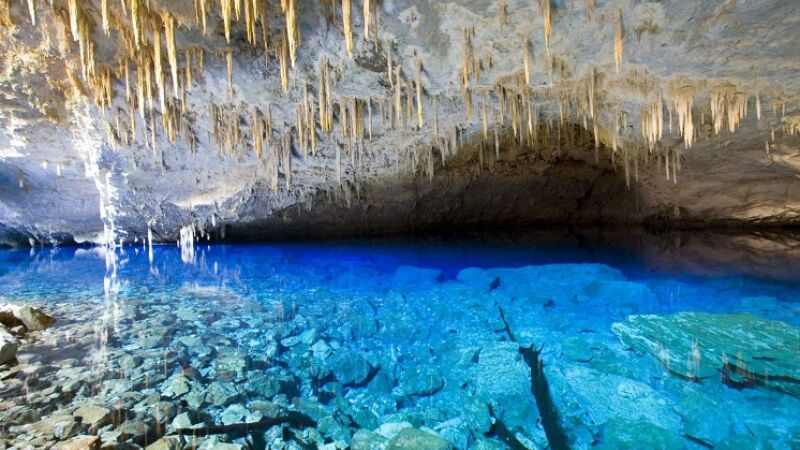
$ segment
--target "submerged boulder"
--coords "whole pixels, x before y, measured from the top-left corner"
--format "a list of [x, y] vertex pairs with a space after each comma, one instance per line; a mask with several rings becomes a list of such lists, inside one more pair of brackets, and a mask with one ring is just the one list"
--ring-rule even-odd
[[351, 386], [356, 386], [361, 385], [367, 381], [372, 369], [369, 363], [359, 354], [353, 351], [347, 350], [343, 350], [336, 353], [327, 360], [327, 364], [331, 371], [342, 385]]
[[0, 365], [8, 363], [15, 359], [18, 345], [11, 334], [5, 330], [4, 326], [0, 326]]
[[738, 387], [753, 387], [759, 385], [800, 396], [800, 330], [783, 322], [765, 319], [751, 314], [719, 314], [684, 312], [669, 316], [645, 315], [629, 316], [625, 321], [613, 324], [612, 329], [624, 344], [642, 353], [648, 353], [659, 359], [668, 371], [682, 377], [692, 379], [721, 378], [726, 384]]
[[392, 286], [395, 290], [404, 291], [424, 290], [435, 286], [444, 280], [443, 274], [440, 270], [424, 268], [420, 268], [411, 266], [401, 266], [396, 269], [392, 281]]
[[[561, 428], [566, 434], [571, 445], [576, 448], [586, 448], [601, 435], [611, 436], [611, 432], [602, 428], [608, 423], [609, 430], [616, 430], [613, 434], [625, 427], [614, 427], [622, 421], [646, 432], [663, 429], [665, 434], [680, 436], [682, 424], [681, 418], [674, 410], [668, 398], [648, 385], [626, 377], [607, 373], [576, 364], [554, 364], [546, 362], [543, 367], [553, 405], [557, 413]], [[619, 439], [628, 439], [620, 434]], [[639, 448], [651, 448], [645, 445]]]
[[20, 306], [8, 304], [4, 304], [0, 306], [0, 323], [8, 327], [14, 327], [19, 325], [23, 325], [27, 331], [42, 331], [55, 323], [56, 319], [44, 313], [41, 309], [29, 306]]
[[409, 427], [401, 430], [387, 443], [385, 448], [388, 450], [408, 450], [417, 449], [440, 450], [447, 450], [452, 448], [448, 442], [431, 430], [411, 428]]

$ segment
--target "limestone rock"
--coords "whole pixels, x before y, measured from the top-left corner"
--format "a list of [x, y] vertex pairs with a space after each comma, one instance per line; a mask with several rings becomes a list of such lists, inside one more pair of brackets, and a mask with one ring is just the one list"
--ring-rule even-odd
[[52, 448], [55, 450], [96, 450], [100, 448], [100, 438], [97, 436], [79, 436], [70, 440], [58, 443]]
[[415, 450], [419, 449], [436, 450], [448, 450], [452, 448], [448, 442], [431, 430], [423, 430], [415, 428], [405, 428], [398, 432], [386, 445], [386, 450]]
[[686, 448], [686, 443], [679, 434], [675, 434], [649, 422], [630, 421], [622, 419], [614, 418], [605, 423], [602, 442], [597, 448], [609, 450], [633, 450], [645, 448], [655, 450], [669, 450], [681, 448]]
[[44, 313], [41, 309], [29, 306], [22, 306], [7, 304], [0, 306], [0, 323], [6, 326], [14, 326], [18, 323], [22, 324], [28, 331], [42, 331], [55, 323], [56, 319]]
[[11, 334], [6, 331], [4, 327], [0, 324], [0, 365], [3, 365], [12, 361], [15, 359], [18, 345]]
[[96, 429], [110, 422], [111, 418], [111, 412], [109, 409], [95, 405], [87, 405], [79, 408], [73, 412], [74, 416], [79, 419], [82, 423], [87, 425], [94, 429]]
[[344, 350], [336, 353], [328, 358], [326, 362], [338, 381], [344, 385], [360, 385], [366, 382], [371, 370], [371, 366], [360, 354], [348, 350]]
[[601, 434], [601, 427], [608, 422], [615, 423], [622, 421], [646, 428], [663, 429], [670, 433], [680, 435], [681, 427], [681, 417], [674, 411], [669, 399], [646, 384], [621, 376], [605, 373], [579, 365], [550, 363], [545, 362], [543, 371], [549, 387], [549, 392], [559, 416], [561, 427], [566, 433], [573, 447], [580, 448], [591, 445], [597, 435]]
[[800, 330], [783, 322], [765, 319], [751, 314], [717, 314], [684, 312], [669, 316], [647, 315], [630, 316], [625, 321], [613, 324], [613, 330], [626, 345], [642, 353], [648, 353], [655, 357], [671, 372], [690, 379], [720, 378], [727, 383], [740, 386], [759, 385], [800, 396], [800, 334]]
[[401, 374], [400, 381], [400, 386], [406, 395], [415, 396], [423, 396], [430, 395], [438, 391], [443, 387], [444, 383], [441, 372], [434, 367], [424, 365], [410, 368], [406, 370]]

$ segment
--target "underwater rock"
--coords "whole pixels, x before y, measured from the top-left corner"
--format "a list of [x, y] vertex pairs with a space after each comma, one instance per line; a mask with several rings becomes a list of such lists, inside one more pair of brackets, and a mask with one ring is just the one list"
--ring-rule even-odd
[[6, 331], [4, 327], [0, 325], [0, 365], [6, 364], [15, 360], [18, 347], [17, 343], [11, 334]]
[[173, 437], [165, 437], [159, 439], [146, 447], [144, 448], [147, 450], [179, 450], [181, 447], [181, 442], [179, 438]]
[[190, 391], [190, 381], [184, 374], [179, 374], [164, 382], [161, 394], [166, 397], [170, 398], [175, 397], [175, 398], [180, 397], [186, 394]]
[[340, 350], [327, 359], [326, 362], [331, 371], [339, 382], [346, 386], [356, 386], [361, 385], [366, 382], [371, 371], [371, 367], [367, 361], [359, 354], [353, 351], [347, 350]]
[[79, 408], [73, 412], [73, 416], [79, 419], [82, 423], [87, 425], [92, 429], [97, 429], [110, 422], [111, 418], [111, 411], [106, 408], [94, 405], [87, 405]]
[[378, 433], [362, 429], [360, 429], [352, 436], [351, 447], [352, 450], [371, 450], [383, 447], [387, 439]]
[[657, 358], [669, 372], [689, 379], [720, 378], [725, 384], [735, 387], [752, 387], [758, 385], [800, 396], [800, 330], [783, 322], [765, 319], [751, 314], [719, 314], [684, 312], [669, 316], [647, 315], [630, 316], [624, 322], [616, 323], [611, 327], [624, 344], [642, 353], [648, 353]]
[[625, 377], [610, 374], [578, 365], [557, 364], [546, 361], [543, 368], [552, 401], [559, 419], [561, 429], [565, 431], [573, 446], [577, 448], [588, 447], [601, 433], [600, 426], [612, 420], [622, 420], [639, 424], [650, 424], [655, 427], [665, 429], [672, 433], [681, 433], [681, 417], [674, 411], [668, 398], [645, 384]]
[[247, 356], [239, 352], [231, 351], [219, 355], [214, 362], [214, 371], [217, 378], [228, 380], [242, 377], [245, 369], [247, 366]]
[[290, 398], [296, 396], [298, 392], [298, 379], [285, 369], [279, 367], [270, 369], [264, 373], [259, 373], [255, 371], [251, 371], [244, 386], [246, 392], [261, 396], [267, 399], [271, 399], [279, 394], [283, 394]]
[[435, 450], [447, 450], [452, 448], [448, 442], [431, 430], [412, 428], [404, 428], [397, 433], [386, 445], [385, 450], [414, 450], [418, 449]]
[[210, 404], [217, 407], [226, 406], [236, 401], [239, 397], [239, 393], [233, 384], [220, 382], [214, 382], [209, 385], [206, 391], [205, 401]]
[[506, 341], [498, 341], [486, 345], [481, 348], [471, 372], [476, 396], [486, 404], [490, 405], [494, 417], [502, 421], [510, 429], [524, 430], [527, 436], [538, 441], [545, 441], [544, 432], [539, 424], [540, 416], [531, 389], [531, 368], [524, 362], [520, 353], [518, 344]]
[[457, 280], [463, 283], [481, 290], [488, 292], [500, 286], [501, 282], [500, 278], [494, 274], [486, 270], [478, 268], [467, 268], [460, 271], [457, 276]]
[[683, 434], [711, 448], [731, 434], [730, 426], [731, 418], [728, 412], [721, 403], [715, 401], [708, 396], [686, 390], [688, 391], [683, 392], [680, 399], [675, 406], [675, 410], [680, 414], [684, 421]]
[[78, 436], [70, 440], [58, 443], [52, 447], [55, 450], [92, 450], [100, 448], [100, 438], [97, 436]]
[[29, 331], [40, 331], [44, 330], [55, 323], [56, 319], [44, 313], [41, 309], [29, 306], [20, 306], [9, 304], [2, 304], [0, 307], [0, 323], [11, 328], [21, 324]]
[[597, 448], [609, 450], [638, 449], [667, 450], [682, 448], [686, 448], [686, 442], [677, 434], [671, 432], [649, 422], [632, 421], [618, 418], [611, 418], [603, 428], [603, 438], [601, 443]]
[[405, 395], [414, 396], [425, 396], [430, 395], [438, 391], [443, 387], [444, 383], [441, 372], [434, 367], [428, 366], [415, 366], [404, 370], [400, 377], [400, 387]]
[[401, 266], [396, 269], [392, 279], [392, 288], [399, 291], [412, 291], [430, 289], [443, 281], [443, 274], [440, 270], [424, 268], [420, 268], [411, 266]]

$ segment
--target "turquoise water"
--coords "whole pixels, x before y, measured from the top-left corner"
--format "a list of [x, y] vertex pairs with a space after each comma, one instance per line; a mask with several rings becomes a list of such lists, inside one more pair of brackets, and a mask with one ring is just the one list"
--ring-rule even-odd
[[[0, 439], [18, 448], [39, 447], [97, 434], [105, 445], [157, 445], [173, 448], [800, 448], [800, 284], [784, 271], [773, 279], [748, 264], [746, 255], [726, 256], [722, 265], [685, 257], [682, 263], [653, 264], [653, 255], [577, 241], [540, 243], [502, 239], [477, 241], [469, 239], [243, 245], [196, 245], [191, 256], [174, 246], [126, 247], [115, 251], [87, 248], [0, 251], [0, 296], [3, 302], [36, 305], [58, 320], [46, 331], [22, 334], [16, 363], [0, 369]], [[798, 262], [791, 260], [778, 265], [791, 268]]]

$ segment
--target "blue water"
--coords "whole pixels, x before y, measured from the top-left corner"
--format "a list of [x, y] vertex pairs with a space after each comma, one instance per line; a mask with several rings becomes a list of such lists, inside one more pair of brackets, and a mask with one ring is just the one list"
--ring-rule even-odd
[[[177, 246], [135, 246], [110, 251], [94, 248], [0, 250], [0, 302], [35, 305], [59, 319], [50, 330], [26, 337], [17, 357], [20, 364], [39, 368], [33, 378], [10, 372], [0, 389], [7, 420], [0, 437], [22, 444], [40, 435], [29, 424], [88, 403], [113, 409], [123, 403], [127, 419], [40, 438], [52, 442], [94, 433], [106, 441], [146, 444], [176, 431], [175, 415], [185, 411], [197, 429], [263, 420], [265, 402], [301, 412], [314, 420], [312, 435], [275, 431], [275, 426], [253, 431], [217, 430], [212, 437], [193, 437], [193, 445], [211, 448], [221, 442], [255, 448], [267, 448], [271, 439], [294, 445], [365, 448], [436, 448], [438, 442], [457, 448], [575, 448], [593, 445], [620, 448], [615, 434], [635, 433], [660, 436], [651, 425], [666, 433], [661, 441], [645, 445], [687, 448], [768, 443], [776, 448], [796, 448], [800, 421], [790, 412], [800, 404], [794, 395], [763, 386], [736, 388], [712, 381], [691, 382], [669, 373], [656, 358], [624, 348], [611, 326], [637, 314], [669, 315], [686, 311], [720, 314], [746, 313], [800, 327], [800, 280], [784, 274], [772, 280], [747, 264], [746, 256], [706, 270], [702, 260], [663, 267], [633, 250], [554, 240], [543, 243], [510, 240], [413, 240], [226, 245], [196, 245], [194, 258], [188, 262]], [[640, 399], [642, 417], [622, 416], [611, 406], [586, 400], [586, 414], [573, 416], [578, 389], [552, 378], [587, 370], [601, 383], [634, 383], [673, 412], [646, 411], [648, 402]], [[697, 429], [686, 412], [687, 401], [729, 409], [719, 426], [725, 433]], [[532, 344], [550, 370], [552, 402], [546, 402], [533, 385], [530, 356], [516, 350]], [[403, 445], [397, 434], [382, 428], [432, 429], [436, 436]], [[147, 395], [175, 406], [171, 413], [155, 419]], [[146, 434], [114, 434], [127, 422], [144, 422]], [[63, 376], [91, 372], [76, 386], [63, 387]], [[26, 404], [36, 404], [41, 416], [18, 419]], [[264, 377], [281, 381], [279, 388], [253, 387]], [[186, 378], [192, 392], [170, 391]], [[482, 281], [485, 274], [498, 274], [498, 285]], [[478, 279], [466, 276], [466, 268], [480, 268]], [[218, 399], [216, 384], [232, 391]]]

